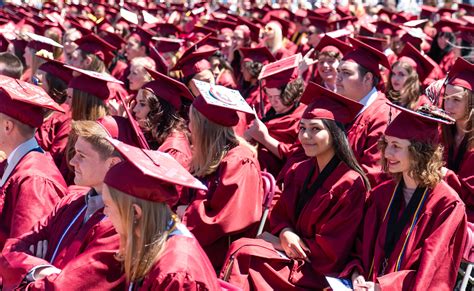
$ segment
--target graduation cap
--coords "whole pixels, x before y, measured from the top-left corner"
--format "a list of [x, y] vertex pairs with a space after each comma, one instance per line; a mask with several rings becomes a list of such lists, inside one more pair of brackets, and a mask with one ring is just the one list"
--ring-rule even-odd
[[439, 9], [438, 8], [437, 14], [442, 18], [446, 17], [447, 18], [451, 18], [453, 14], [457, 12], [457, 10], [455, 9], [444, 7]]
[[43, 57], [44, 56], [37, 56], [39, 57], [47, 61], [38, 67], [38, 69], [54, 76], [57, 78], [61, 79], [63, 81], [67, 84], [70, 82], [73, 77], [72, 72], [72, 70], [66, 67], [65, 68], [65, 64], [59, 61]]
[[95, 34], [89, 34], [75, 41], [79, 49], [87, 53], [93, 54], [97, 56], [98, 58], [108, 64], [113, 57], [113, 51], [117, 49], [117, 48], [113, 46], [99, 37]]
[[384, 15], [388, 17], [388, 19], [392, 19], [393, 15], [394, 17], [395, 12], [392, 11], [387, 9], [387, 8], [382, 7], [377, 13], [378, 16], [381, 17]]
[[239, 117], [237, 111], [253, 114], [254, 112], [252, 109], [241, 95], [238, 90], [234, 90], [218, 85], [213, 85], [204, 81], [193, 80], [194, 83], [200, 94], [195, 98], [192, 105], [197, 110], [208, 119], [213, 122], [220, 125], [229, 127], [237, 125], [239, 121]]
[[214, 54], [214, 53], [219, 50], [215, 49], [209, 49], [211, 50], [195, 51], [190, 53], [180, 58], [173, 69], [174, 70], [181, 70], [184, 78], [201, 72], [205, 70], [210, 70], [211, 66], [208, 60], [208, 58]]
[[190, 91], [187, 86], [180, 82], [163, 74], [147, 68], [145, 68], [154, 80], [145, 84], [141, 89], [146, 89], [152, 92], [157, 96], [165, 100], [171, 104], [176, 110], [180, 110], [182, 103], [181, 97], [193, 101], [194, 97]]
[[414, 16], [406, 12], [399, 12], [393, 15], [395, 16], [392, 17], [392, 21], [395, 23], [399, 24], [412, 20], [416, 19], [416, 16]]
[[54, 110], [65, 113], [64, 111], [41, 87], [6, 76], [0, 75], [0, 112], [34, 128], [40, 127], [43, 122], [44, 114], [44, 109]]
[[383, 47], [387, 42], [387, 40], [382, 38], [358, 36], [356, 39], [376, 49], [381, 52], [385, 51], [384, 50]]
[[175, 38], [157, 37], [153, 37], [153, 41], [154, 39], [157, 43], [156, 48], [160, 53], [175, 52], [179, 51], [184, 41], [181, 39]]
[[453, 124], [455, 120], [450, 120], [448, 116], [445, 118], [438, 117], [433, 113], [432, 115], [429, 111], [437, 112], [434, 110], [427, 110], [424, 112], [418, 112], [387, 102], [388, 105], [400, 111], [400, 112], [395, 118], [387, 127], [384, 134], [388, 136], [409, 140], [415, 140], [423, 142], [436, 143], [438, 142], [439, 130], [439, 124]]
[[387, 68], [390, 68], [390, 65], [386, 56], [380, 51], [358, 40], [351, 38], [348, 39], [354, 48], [353, 50], [345, 55], [343, 59], [345, 61], [351, 61], [357, 63], [371, 72], [376, 76], [380, 78], [380, 73], [379, 64]]
[[130, 145], [139, 147], [140, 143], [138, 140], [137, 136], [132, 124], [131, 119], [120, 116], [112, 116], [109, 115], [102, 117], [95, 121], [105, 130], [105, 131], [109, 137], [113, 138]]
[[326, 32], [328, 29], [328, 23], [327, 19], [318, 17], [310, 16], [308, 16], [307, 19], [309, 20], [310, 24], [314, 26], [318, 29], [323, 32]]
[[197, 34], [197, 33], [201, 33], [205, 35], [212, 34], [217, 36], [217, 30], [206, 26], [201, 26], [195, 25], [193, 29], [193, 32]]
[[171, 35], [177, 36], [181, 34], [182, 32], [182, 30], [175, 25], [170, 23], [159, 23], [155, 25], [154, 30], [155, 30], [162, 36], [168, 37]]
[[374, 37], [376, 29], [375, 28], [373, 29], [370, 27], [366, 25], [360, 25], [359, 34], [359, 36], [365, 36]]
[[106, 138], [122, 156], [124, 160], [110, 168], [104, 179], [104, 183], [110, 187], [137, 198], [155, 202], [167, 203], [169, 205], [174, 205], [179, 198], [176, 185], [207, 191], [207, 187], [195, 178], [174, 159], [168, 154], [156, 151], [142, 149], [128, 145], [115, 139]]
[[345, 124], [352, 122], [360, 111], [364, 106], [360, 103], [352, 100], [336, 93], [310, 81], [302, 94], [301, 103], [309, 105], [308, 106], [302, 116], [303, 119], [324, 119], [333, 120]]
[[445, 19], [443, 19], [434, 24], [434, 26], [438, 33], [443, 32], [449, 32], [454, 33], [460, 25], [460, 23], [455, 22], [451, 20]]
[[298, 77], [298, 66], [301, 61], [302, 57], [300, 53], [290, 56], [264, 66], [261, 71], [258, 78], [260, 80], [265, 80], [265, 86], [268, 88], [280, 88], [285, 85], [294, 80]]
[[69, 88], [85, 92], [90, 94], [104, 101], [108, 99], [110, 95], [110, 91], [107, 84], [109, 82], [121, 84], [124, 83], [116, 79], [112, 76], [108, 74], [82, 69], [67, 65], [64, 66], [81, 74], [75, 77], [69, 82], [68, 86]]
[[421, 45], [423, 41], [421, 37], [422, 36], [415, 35], [410, 32], [406, 32], [400, 39], [404, 44], [410, 44], [414, 47], [419, 50], [421, 50]]
[[139, 24], [138, 15], [135, 13], [124, 8], [121, 8], [120, 10], [120, 14], [121, 18], [125, 20], [131, 24], [137, 25]]
[[122, 47], [122, 45], [126, 44], [126, 40], [117, 34], [109, 31], [108, 31], [105, 30], [100, 32], [100, 35], [102, 39], [113, 46], [118, 49]]
[[252, 40], [253, 41], [258, 42], [259, 40], [261, 27], [248, 20], [244, 17], [239, 17], [238, 24], [240, 25], [244, 25], [248, 27], [250, 31], [250, 37]]
[[472, 5], [465, 3], [458, 3], [457, 6], [458, 4], [458, 9], [461, 10], [465, 10], [468, 16], [469, 15], [474, 16], [474, 5]]
[[248, 61], [258, 62], [264, 64], [264, 65], [276, 61], [276, 59], [266, 46], [262, 46], [260, 47], [251, 48], [249, 47], [243, 47], [239, 49], [242, 56], [242, 62], [250, 62]]
[[220, 30], [227, 28], [232, 30], [236, 29], [235, 28], [238, 24], [235, 22], [228, 21], [219, 19], [217, 20], [213, 19], [209, 19], [205, 24], [206, 27], [211, 27]]
[[401, 29], [398, 25], [384, 21], [381, 20], [374, 23], [372, 24], [376, 25], [376, 33], [393, 36], [397, 35], [397, 31], [401, 30]]
[[423, 28], [428, 21], [428, 19], [421, 19], [417, 20], [411, 20], [402, 24], [404, 27], [415, 28]]
[[338, 53], [343, 56], [347, 53], [352, 50], [352, 47], [346, 43], [339, 40], [331, 37], [327, 35], [324, 35], [323, 37], [315, 48], [315, 52], [316, 51], [320, 53], [327, 52], [333, 52]]
[[421, 7], [420, 16], [421, 19], [431, 19], [432, 17], [438, 10], [436, 7], [426, 5], [422, 5]]
[[407, 43], [404, 47], [402, 51], [399, 55], [398, 62], [405, 62], [411, 65], [417, 72], [420, 82], [423, 82], [428, 76], [434, 68], [434, 66], [426, 57], [421, 54], [422, 53], [409, 43]]
[[27, 47], [31, 48], [37, 51], [44, 50], [42, 49], [52, 52], [55, 47], [60, 48], [64, 47], [63, 46], [54, 40], [44, 36], [35, 34], [33, 33], [27, 32], [26, 34], [31, 40], [28, 42]]
[[152, 39], [154, 35], [152, 32], [144, 29], [139, 26], [136, 26], [130, 36], [138, 40], [138, 41], [146, 46], [148, 46]]
[[356, 20], [357, 20], [357, 18], [350, 16], [348, 16], [343, 18], [329, 22], [328, 23], [328, 24], [331, 28], [331, 30], [335, 30], [345, 28], [350, 24]]
[[350, 11], [349, 6], [337, 5], [335, 9], [337, 14], [341, 16], [341, 17], [350, 16], [351, 16], [351, 12]]
[[455, 86], [459, 86], [474, 92], [474, 65], [463, 58], [459, 57], [454, 64], [451, 69], [448, 73], [446, 79], [448, 84]]
[[308, 10], [308, 15], [311, 15], [319, 17], [328, 18], [332, 13], [333, 11], [334, 10], [327, 7], [322, 7], [312, 10]]

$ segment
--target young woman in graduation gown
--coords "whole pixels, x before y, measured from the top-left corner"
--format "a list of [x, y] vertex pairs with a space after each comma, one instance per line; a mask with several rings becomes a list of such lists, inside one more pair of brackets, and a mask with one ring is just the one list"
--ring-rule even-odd
[[177, 197], [176, 185], [201, 189], [207, 188], [193, 177], [173, 159], [159, 151], [146, 151], [126, 145], [115, 140], [111, 140], [116, 148], [124, 157], [124, 161], [116, 165], [109, 170], [104, 180], [104, 195], [105, 213], [111, 221], [120, 236], [120, 248], [115, 256], [118, 260], [122, 261], [128, 285], [128, 290], [219, 290], [216, 275], [209, 260], [196, 239], [169, 208], [170, 201], [174, 201]]
[[182, 99], [193, 100], [193, 95], [185, 85], [165, 75], [155, 71], [148, 70], [154, 80], [143, 85], [137, 95], [136, 103], [133, 109], [134, 115], [147, 140], [150, 149], [157, 150], [168, 153], [172, 156], [184, 167], [189, 170], [192, 157], [189, 133], [184, 119], [181, 115]]
[[399, 106], [401, 112], [388, 126], [380, 143], [383, 168], [394, 176], [393, 180], [384, 182], [372, 190], [369, 196], [363, 227], [356, 243], [354, 258], [346, 267], [341, 276], [350, 278], [355, 290], [438, 290], [453, 290], [464, 247], [466, 232], [466, 217], [464, 204], [455, 191], [442, 180], [442, 148], [438, 142], [438, 127], [440, 119], [419, 114]]
[[304, 90], [304, 82], [298, 75], [299, 72], [298, 67], [294, 65], [276, 73], [271, 72], [264, 80], [263, 84], [265, 93], [268, 96], [271, 107], [265, 114], [262, 119], [255, 119], [245, 132], [244, 137], [250, 141], [254, 141], [258, 143], [258, 157], [262, 170], [266, 170], [276, 177], [280, 171], [291, 147], [297, 141], [298, 131], [298, 123], [306, 106], [300, 103], [300, 97]]
[[392, 103], [414, 110], [426, 104], [431, 105], [430, 101], [426, 96], [421, 93], [423, 89], [422, 84], [434, 67], [420, 52], [409, 43], [407, 43], [400, 54], [398, 60], [392, 64], [388, 80], [386, 95]]
[[449, 125], [443, 125], [442, 130], [445, 149], [445, 156], [446, 166], [449, 170], [445, 176], [445, 181], [456, 190], [466, 205], [466, 209], [469, 222], [474, 223], [474, 133], [473, 135], [474, 115], [473, 111], [474, 105], [474, 65], [469, 63], [463, 59], [459, 58], [448, 75], [447, 78], [448, 82], [445, 89], [445, 94], [443, 103], [443, 107], [450, 116], [456, 120], [455, 124]]
[[[230, 243], [238, 238], [255, 236], [257, 224], [261, 217], [262, 212], [263, 190], [260, 169], [254, 148], [244, 140], [236, 136], [232, 127], [240, 121], [236, 110], [252, 112], [250, 108], [240, 94], [236, 95], [231, 90], [220, 87], [218, 91], [207, 83], [194, 80], [196, 87], [200, 88], [199, 92], [190, 109], [190, 127], [193, 150], [191, 173], [202, 181], [208, 187], [209, 191], [194, 191], [187, 197], [189, 206], [185, 210], [183, 220], [186, 225], [195, 236], [209, 257], [215, 269], [219, 270], [222, 265]], [[213, 100], [220, 100], [218, 105], [213, 105]]]
[[64, 109], [65, 113], [57, 112], [51, 112], [47, 113], [42, 125], [37, 131], [35, 136], [41, 148], [49, 153], [52, 157], [58, 169], [61, 169], [67, 144], [69, 133], [71, 129], [71, 122], [70, 103], [68, 99], [67, 92], [68, 83], [72, 78], [72, 71], [65, 67], [63, 63], [53, 60], [48, 60], [37, 69], [42, 73], [42, 81], [41, 85], [50, 96]]
[[358, 164], [350, 147], [342, 125], [352, 119], [363, 106], [311, 82], [305, 91], [302, 98], [312, 100], [303, 115], [299, 127], [299, 139], [309, 159], [294, 165], [289, 171], [285, 179], [285, 188], [271, 214], [270, 221], [271, 234], [264, 233], [263, 239], [241, 239], [231, 245], [221, 276], [226, 280], [246, 290], [320, 290], [328, 286], [324, 275], [335, 275], [342, 271], [346, 263], [362, 218], [367, 190], [370, 187], [362, 169]]

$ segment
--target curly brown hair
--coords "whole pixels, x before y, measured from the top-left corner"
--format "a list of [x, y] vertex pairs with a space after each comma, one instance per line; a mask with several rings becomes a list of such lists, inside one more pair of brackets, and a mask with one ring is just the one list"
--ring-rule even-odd
[[[443, 167], [443, 147], [439, 144], [429, 143], [416, 140], [410, 140], [410, 144], [408, 148], [410, 159], [410, 168], [409, 175], [415, 179], [422, 187], [432, 188], [442, 180], [441, 168]], [[383, 171], [393, 176], [397, 182], [402, 179], [402, 173], [389, 173], [388, 170], [387, 161], [385, 157], [385, 150], [387, 146], [387, 141], [382, 137], [379, 141], [378, 146], [382, 153], [381, 158], [381, 162]]]
[[[415, 69], [409, 64], [405, 62], [401, 61], [396, 61], [392, 66], [388, 79], [387, 91], [387, 96], [389, 100], [396, 104], [400, 105], [412, 110], [415, 110], [418, 103], [419, 97], [421, 94], [421, 86], [418, 75]], [[398, 65], [405, 69], [409, 75], [401, 91], [395, 91], [392, 86], [391, 79], [393, 72], [393, 68]]]
[[142, 93], [150, 109], [143, 129], [145, 132], [149, 132], [158, 145], [162, 144], [170, 134], [174, 131], [184, 132], [189, 140], [190, 137], [185, 120], [180, 115], [178, 111], [167, 101], [157, 96], [149, 90], [143, 88]]
[[251, 61], [247, 61], [249, 62], [245, 62], [244, 65], [245, 68], [253, 78], [257, 79], [257, 78], [260, 73], [262, 68], [263, 68], [263, 64], [259, 62]]
[[280, 88], [281, 92], [280, 98], [283, 105], [288, 106], [292, 106], [296, 103], [299, 102], [301, 96], [305, 88], [305, 85], [303, 79], [299, 78], [297, 78]]

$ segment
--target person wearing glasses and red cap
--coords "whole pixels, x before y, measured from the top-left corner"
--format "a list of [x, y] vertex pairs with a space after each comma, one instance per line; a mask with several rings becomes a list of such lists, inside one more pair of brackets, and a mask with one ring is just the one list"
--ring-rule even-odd
[[304, 161], [293, 165], [285, 178], [285, 187], [281, 196], [272, 210], [270, 218], [270, 233], [264, 233], [263, 240], [241, 239], [232, 244], [227, 256], [227, 261], [221, 274], [224, 279], [245, 290], [320, 290], [329, 286], [324, 276], [341, 272], [348, 260], [363, 214], [365, 199], [370, 186], [368, 180], [350, 148], [343, 126], [351, 121], [364, 105], [337, 94], [314, 83], [309, 83], [302, 97], [302, 102], [309, 104], [300, 121], [298, 138], [308, 158]]
[[209, 257], [216, 271], [221, 268], [230, 243], [238, 238], [255, 236], [256, 228], [262, 213], [263, 187], [259, 164], [254, 148], [236, 135], [233, 128], [239, 121], [238, 111], [249, 113], [253, 112], [238, 91], [200, 81], [194, 80], [195, 86], [200, 94], [194, 100], [189, 112], [189, 126], [193, 148], [193, 154], [191, 164], [191, 173], [203, 182], [208, 187], [209, 191], [192, 191], [188, 194], [189, 206], [178, 207], [178, 215], [183, 213], [183, 222], [195, 236]]
[[3, 278], [3, 288], [10, 289], [16, 287], [41, 290], [57, 289], [84, 290], [95, 289], [98, 285], [103, 290], [124, 289], [125, 278], [122, 268], [115, 255], [120, 243], [120, 237], [114, 229], [112, 221], [105, 217], [103, 196], [104, 178], [108, 170], [122, 160], [115, 148], [106, 138], [111, 137], [136, 146], [133, 129], [126, 118], [108, 116], [95, 121], [85, 120], [72, 122], [72, 130], [77, 139], [74, 145], [75, 155], [70, 161], [75, 173], [74, 181], [76, 186], [70, 187], [70, 194], [59, 202], [55, 208], [43, 222], [39, 222], [32, 231], [17, 238], [9, 239], [0, 259], [0, 274]]
[[386, 178], [383, 174], [379, 164], [380, 156], [377, 146], [378, 141], [385, 129], [389, 118], [389, 108], [386, 102], [388, 100], [383, 93], [379, 91], [379, 84], [381, 77], [380, 65], [389, 68], [389, 64], [385, 55], [378, 50], [360, 41], [351, 38], [350, 41], [353, 46], [353, 50], [346, 54], [339, 64], [336, 85], [336, 92], [343, 96], [363, 104], [364, 106], [354, 120], [349, 123], [346, 127], [349, 141], [356, 157], [368, 176], [371, 183], [374, 185]]
[[474, 171], [472, 166], [474, 163], [474, 145], [473, 132], [472, 128], [474, 124], [474, 65], [459, 57], [447, 77], [447, 82], [443, 99], [443, 108], [449, 116], [455, 119], [455, 124], [447, 125], [442, 125], [443, 141], [445, 148], [445, 156], [446, 166], [449, 170], [444, 178], [458, 193], [466, 205], [466, 209], [469, 222], [474, 223], [474, 198], [472, 194], [474, 193]]
[[27, 232], [39, 221], [45, 218], [53, 208], [56, 203], [67, 193], [65, 182], [50, 156], [45, 153], [38, 144], [34, 136], [36, 129], [40, 127], [43, 122], [45, 109], [63, 111], [61, 107], [51, 99], [43, 89], [37, 86], [18, 80], [4, 76], [0, 76], [0, 150], [6, 154], [7, 158], [3, 163], [2, 179], [0, 181], [0, 193], [2, 193], [0, 200], [0, 248], [3, 248], [6, 239], [19, 236]]
[[452, 122], [452, 120], [441, 117], [433, 110], [415, 112], [396, 105], [391, 105], [401, 111], [387, 127], [380, 142], [383, 169], [393, 176], [392, 180], [386, 181], [374, 188], [369, 194], [363, 227], [357, 240], [353, 258], [339, 277], [350, 278], [354, 290], [453, 290], [464, 249], [467, 225], [465, 206], [455, 191], [442, 180], [443, 151], [439, 141], [439, 125]]

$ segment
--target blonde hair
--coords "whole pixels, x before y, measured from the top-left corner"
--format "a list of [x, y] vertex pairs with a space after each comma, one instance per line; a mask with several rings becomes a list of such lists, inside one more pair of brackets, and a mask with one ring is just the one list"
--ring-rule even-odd
[[71, 106], [71, 114], [73, 120], [96, 120], [107, 115], [108, 113], [107, 107], [104, 101], [91, 94], [80, 90], [74, 89], [73, 94]]
[[[154, 265], [159, 259], [166, 246], [166, 242], [171, 230], [169, 224], [172, 219], [175, 225], [180, 222], [178, 217], [173, 214], [168, 205], [163, 203], [149, 201], [132, 196], [108, 186], [111, 198], [118, 210], [121, 222], [120, 226], [121, 228], [120, 247], [119, 251], [116, 256], [117, 260], [122, 261], [124, 265], [124, 271], [128, 282], [140, 280], [148, 274]], [[141, 219], [135, 220], [134, 204], [138, 205], [142, 211]], [[140, 231], [137, 235], [137, 229]]]
[[[155, 61], [149, 57], [136, 57], [130, 61], [131, 66], [146, 68], [150, 69], [155, 70], [156, 66]], [[144, 70], [146, 75], [151, 79], [151, 77], [146, 70]]]
[[274, 37], [272, 40], [268, 39], [265, 42], [265, 44], [272, 53], [274, 53], [281, 48], [282, 48], [283, 44], [283, 39], [282, 30], [278, 22], [274, 21], [269, 22], [265, 25], [271, 27], [274, 32]]
[[[408, 174], [423, 187], [434, 188], [442, 179], [441, 169], [443, 166], [443, 147], [439, 144], [435, 144], [414, 140], [410, 140], [410, 144], [408, 148], [410, 159], [410, 169]], [[388, 165], [385, 156], [385, 150], [388, 144], [383, 136], [379, 141], [378, 146], [382, 153], [381, 162], [383, 171], [388, 173]], [[402, 179], [402, 173], [390, 173], [398, 182]]]
[[[466, 111], [467, 121], [466, 128], [464, 129], [467, 140], [467, 149], [471, 149], [474, 148], [474, 92], [465, 88], [464, 89], [464, 97], [468, 99]], [[447, 125], [443, 124], [442, 127], [442, 131], [443, 139], [446, 145], [455, 145], [455, 136], [457, 129], [455, 124], [451, 125]], [[444, 102], [443, 107], [444, 109]]]
[[228, 127], [217, 124], [209, 120], [191, 105], [190, 110], [190, 118], [194, 121], [190, 124], [191, 138], [193, 146], [192, 169], [193, 176], [202, 177], [215, 173], [220, 163], [227, 153], [231, 149], [238, 145], [245, 145], [255, 153], [256, 151], [254, 147], [253, 147], [244, 140], [236, 135], [232, 127]]
[[105, 138], [109, 136], [105, 129], [101, 126], [98, 122], [89, 120], [81, 120], [79, 121], [72, 121], [72, 133], [76, 138], [80, 137], [84, 139], [93, 146], [93, 147], [99, 154], [99, 156], [105, 160], [113, 156], [118, 156], [118, 154], [115, 150], [114, 146], [109, 142]]

